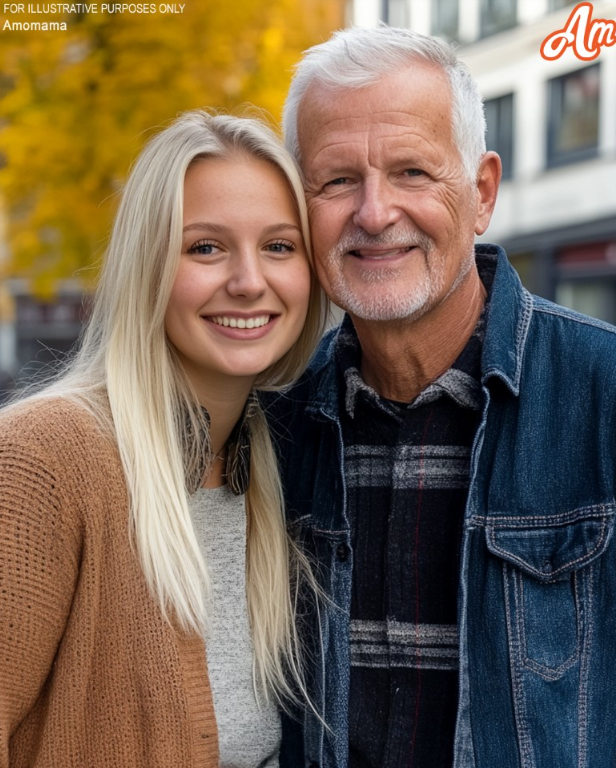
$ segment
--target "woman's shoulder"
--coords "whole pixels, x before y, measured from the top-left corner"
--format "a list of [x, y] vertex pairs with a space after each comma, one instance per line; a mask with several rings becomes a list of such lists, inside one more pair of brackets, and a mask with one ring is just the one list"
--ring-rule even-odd
[[37, 397], [11, 405], [0, 413], [0, 513], [13, 520], [22, 519], [24, 525], [48, 527], [52, 519], [56, 524], [51, 526], [71, 543], [69, 549], [75, 545], [77, 532], [99, 525], [107, 508], [118, 509], [118, 514], [127, 507], [126, 483], [117, 447], [93, 413], [77, 401], [64, 397]]
[[95, 418], [86, 406], [75, 399], [59, 395], [49, 396], [37, 395], [9, 405], [0, 410], [0, 424], [2, 437], [13, 436], [40, 442], [47, 435], [49, 439], [66, 438], [75, 435], [99, 431]]
[[94, 413], [83, 404], [72, 398], [61, 396], [36, 396], [10, 405], [0, 410], [0, 450], [5, 456], [12, 451], [30, 456], [33, 462], [46, 461], [49, 465], [69, 462], [84, 463], [94, 453], [100, 456], [100, 452], [115, 451], [113, 440]]

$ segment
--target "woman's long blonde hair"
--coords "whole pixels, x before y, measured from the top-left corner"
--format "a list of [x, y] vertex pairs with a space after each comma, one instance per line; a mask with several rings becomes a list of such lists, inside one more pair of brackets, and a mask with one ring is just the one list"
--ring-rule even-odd
[[[165, 333], [164, 319], [181, 251], [184, 177], [188, 168], [197, 158], [251, 156], [270, 162], [285, 176], [296, 203], [307, 249], [310, 253], [307, 212], [301, 180], [293, 160], [270, 129], [260, 120], [189, 111], [149, 141], [134, 165], [124, 189], [93, 306], [78, 352], [60, 378], [35, 397], [61, 395], [83, 403], [116, 440], [126, 478], [130, 502], [131, 534], [149, 587], [165, 616], [174, 618], [185, 631], [207, 632], [208, 572], [196, 539], [188, 506], [188, 495], [209, 456], [208, 421]], [[283, 698], [292, 691], [286, 673], [298, 674], [291, 577], [302, 568], [301, 556], [289, 542], [285, 528], [280, 480], [269, 431], [260, 409], [251, 421], [251, 479], [248, 491], [247, 596], [253, 641], [255, 677], [260, 690]], [[257, 377], [256, 388], [275, 389], [289, 384], [301, 373], [324, 328], [325, 302], [313, 273], [308, 316], [298, 341], [284, 357]]]

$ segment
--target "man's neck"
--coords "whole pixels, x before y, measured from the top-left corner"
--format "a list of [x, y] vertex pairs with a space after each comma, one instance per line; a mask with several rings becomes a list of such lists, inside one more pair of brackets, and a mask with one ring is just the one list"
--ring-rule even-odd
[[410, 402], [450, 367], [464, 348], [476, 326], [486, 299], [486, 291], [474, 267], [452, 293], [438, 305], [416, 320], [383, 322], [368, 321], [353, 317], [362, 352], [361, 373], [364, 381], [385, 398], [401, 402]]

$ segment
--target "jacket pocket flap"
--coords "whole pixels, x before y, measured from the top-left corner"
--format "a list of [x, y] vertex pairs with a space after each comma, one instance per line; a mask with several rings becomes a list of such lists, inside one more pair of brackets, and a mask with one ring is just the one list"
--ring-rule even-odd
[[495, 526], [490, 525], [486, 526], [486, 537], [488, 549], [494, 554], [507, 561], [518, 566], [521, 570], [542, 581], [552, 581], [564, 578], [572, 571], [583, 567], [602, 554], [607, 547], [613, 528], [613, 512], [595, 515], [562, 524], [547, 525], [543, 527], [499, 524]]

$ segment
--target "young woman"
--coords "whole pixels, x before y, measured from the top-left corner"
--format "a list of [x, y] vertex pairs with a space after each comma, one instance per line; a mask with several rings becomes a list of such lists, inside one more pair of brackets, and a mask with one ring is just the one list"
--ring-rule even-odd
[[305, 202], [296, 167], [270, 130], [255, 120], [194, 112], [186, 114], [148, 143], [129, 177], [117, 216], [93, 310], [78, 353], [62, 377], [41, 392], [11, 405], [0, 414], [0, 766], [14, 768], [171, 768], [276, 766], [280, 732], [276, 702], [290, 693], [287, 675], [299, 675], [293, 619], [292, 577], [303, 566], [285, 534], [278, 474], [268, 431], [254, 392], [286, 385], [300, 373], [322, 330], [322, 298], [311, 268]]

